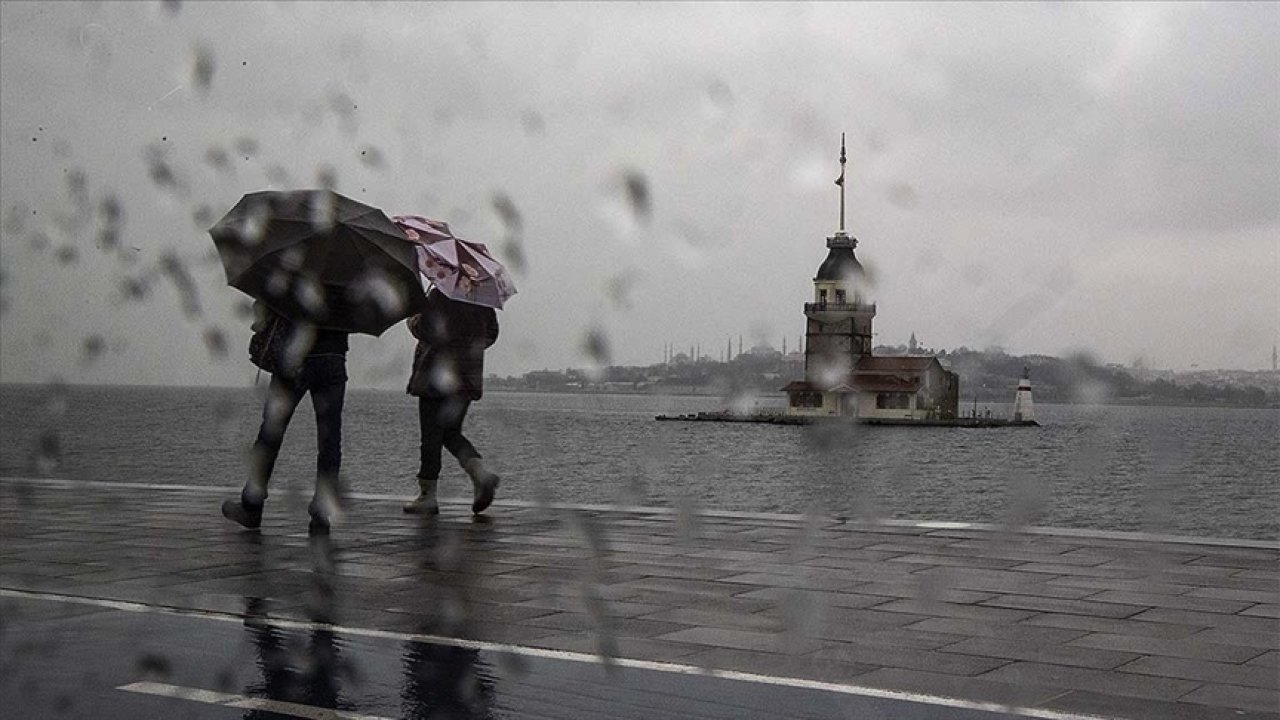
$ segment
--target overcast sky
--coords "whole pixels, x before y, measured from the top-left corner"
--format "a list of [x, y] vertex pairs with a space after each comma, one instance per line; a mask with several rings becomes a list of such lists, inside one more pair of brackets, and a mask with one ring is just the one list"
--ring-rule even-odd
[[[1185, 369], [1193, 366], [1263, 369], [1280, 334], [1280, 4], [735, 4], [146, 3], [0, 3], [0, 192], [2, 196], [0, 380], [246, 385], [252, 380], [241, 294], [227, 286], [205, 230], [247, 191], [333, 184], [339, 192], [388, 211], [445, 218], [461, 236], [487, 242], [512, 264], [519, 293], [500, 314], [503, 335], [488, 356], [488, 370], [504, 375], [589, 364], [584, 338], [594, 332], [617, 364], [659, 363], [666, 343], [718, 357], [730, 340], [795, 347], [804, 330], [802, 307], [838, 222], [839, 133], [848, 133], [848, 226], [875, 281], [877, 343], [904, 344], [911, 333], [934, 348], [1001, 346], [1015, 354], [1089, 352], [1101, 360]], [[412, 351], [408, 332], [398, 325], [379, 338], [356, 338], [350, 359], [355, 386], [402, 385]]]

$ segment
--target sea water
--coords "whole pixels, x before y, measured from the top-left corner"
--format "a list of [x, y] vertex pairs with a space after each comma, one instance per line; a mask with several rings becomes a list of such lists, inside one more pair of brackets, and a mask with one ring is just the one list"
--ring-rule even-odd
[[[1280, 410], [1218, 408], [1036, 405], [1042, 427], [985, 429], [657, 422], [654, 416], [724, 409], [724, 400], [712, 397], [490, 392], [471, 408], [464, 431], [503, 479], [499, 499], [662, 506], [691, 511], [709, 509], [1048, 526], [1259, 539], [1280, 538]], [[236, 487], [245, 479], [247, 451], [260, 421], [262, 389], [0, 385], [0, 475]], [[397, 391], [354, 389], [347, 394], [343, 432], [343, 479], [349, 491], [411, 496], [418, 462], [417, 400]], [[303, 400], [289, 429], [272, 485], [309, 492], [315, 464], [315, 426], [308, 398]], [[440, 491], [443, 497], [466, 497], [471, 492], [465, 474], [446, 456]]]

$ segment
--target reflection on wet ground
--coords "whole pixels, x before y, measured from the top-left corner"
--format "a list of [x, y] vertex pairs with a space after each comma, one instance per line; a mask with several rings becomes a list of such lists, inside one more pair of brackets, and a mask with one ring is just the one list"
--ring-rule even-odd
[[[277, 624], [259, 615], [266, 609], [260, 598], [250, 598], [238, 628], [233, 618], [136, 612], [43, 599], [4, 598], [4, 680], [0, 682], [0, 698], [13, 717], [93, 716], [103, 718], [162, 717], [229, 718], [451, 718], [811, 718], [950, 718], [986, 720], [1007, 716], [1000, 713], [843, 695], [818, 689], [766, 686], [741, 680], [591, 664], [546, 658], [513, 658], [501, 652], [390, 637], [359, 637], [330, 628]], [[141, 653], [142, 662], [121, 661]]]

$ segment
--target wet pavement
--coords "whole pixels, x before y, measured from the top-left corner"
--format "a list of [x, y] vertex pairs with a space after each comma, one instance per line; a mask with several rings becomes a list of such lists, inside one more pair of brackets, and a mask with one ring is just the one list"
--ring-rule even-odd
[[483, 520], [471, 517], [465, 501], [446, 502], [438, 519], [418, 520], [400, 514], [397, 498], [353, 495], [345, 518], [328, 538], [306, 535], [305, 497], [272, 496], [261, 531], [243, 531], [217, 514], [222, 491], [165, 486], [130, 486], [0, 478], [0, 705], [17, 717], [604, 718], [995, 718], [999, 717], [1280, 718], [1280, 543], [1210, 541], [1082, 532], [1012, 532], [964, 526], [854, 523], [832, 518], [733, 513], [682, 514], [661, 509], [543, 506], [499, 501]]

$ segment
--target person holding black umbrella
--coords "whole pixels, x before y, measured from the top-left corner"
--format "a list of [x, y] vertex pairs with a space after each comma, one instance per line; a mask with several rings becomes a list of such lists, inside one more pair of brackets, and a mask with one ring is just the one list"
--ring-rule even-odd
[[379, 210], [324, 189], [249, 193], [210, 230], [230, 284], [254, 298], [257, 317], [250, 345], [251, 361], [271, 374], [262, 422], [252, 448], [250, 474], [238, 498], [225, 500], [221, 508], [223, 516], [249, 529], [260, 527], [268, 485], [290, 419], [304, 395], [310, 394], [316, 417], [318, 450], [315, 493], [309, 507], [311, 533], [327, 533], [340, 507], [341, 428], [347, 376], [348, 334], [355, 332], [377, 336], [392, 325], [417, 312], [424, 298], [417, 270], [416, 250], [403, 231]]
[[254, 325], [256, 343], [261, 349], [256, 355], [251, 351], [251, 359], [271, 373], [261, 424], [251, 450], [250, 475], [238, 499], [227, 499], [222, 506], [223, 515], [247, 528], [260, 527], [269, 481], [289, 423], [304, 395], [310, 393], [315, 416], [317, 435], [317, 464], [315, 493], [308, 508], [311, 533], [327, 533], [338, 506], [340, 494], [339, 482], [342, 418], [347, 379], [346, 360], [349, 333], [343, 330], [317, 328], [292, 322], [259, 301], [254, 304], [257, 319]]

